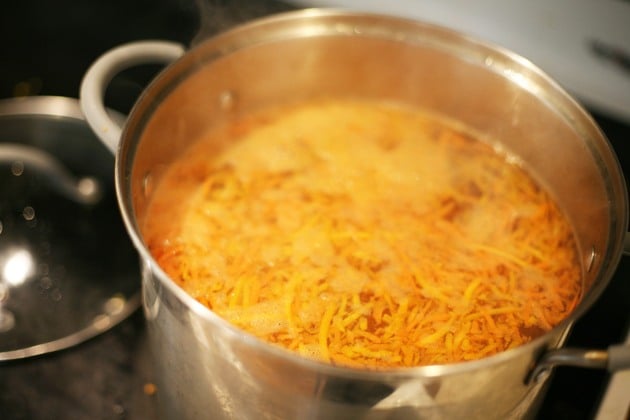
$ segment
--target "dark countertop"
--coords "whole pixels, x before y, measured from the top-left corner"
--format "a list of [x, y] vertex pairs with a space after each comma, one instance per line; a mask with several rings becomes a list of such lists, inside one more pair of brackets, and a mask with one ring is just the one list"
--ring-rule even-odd
[[[110, 48], [129, 41], [153, 38], [168, 39], [189, 44], [199, 26], [195, 0], [154, 0], [68, 1], [21, 0], [3, 3], [0, 15], [0, 30], [4, 41], [0, 50], [0, 98], [28, 95], [55, 95], [77, 97], [82, 76], [93, 60]], [[134, 315], [110, 331], [71, 349], [31, 359], [0, 364], [0, 419], [150, 419], [155, 417], [155, 402], [150, 387], [152, 380], [151, 364], [142, 311], [137, 311]], [[630, 295], [630, 262], [623, 260], [609, 287], [595, 305], [578, 323], [570, 341], [572, 345], [603, 347], [622, 340], [627, 330]], [[608, 378], [606, 372], [567, 368], [557, 370], [538, 418], [569, 419], [587, 419], [592, 417]], [[206, 23], [209, 33], [257, 16], [290, 8], [286, 4], [272, 1], [255, 2], [223, 0], [211, 2], [214, 18]], [[128, 110], [155, 70], [126, 71], [115, 79], [108, 92], [108, 106], [123, 112]], [[601, 115], [595, 115], [617, 152], [624, 171], [630, 173], [629, 126]]]
[[145, 393], [145, 386], [152, 383], [150, 359], [145, 337], [144, 321], [141, 311], [137, 311], [132, 316], [109, 332], [70, 349], [39, 357], [0, 365], [0, 418], [8, 420], [65, 419], [155, 419], [155, 402], [149, 388]]

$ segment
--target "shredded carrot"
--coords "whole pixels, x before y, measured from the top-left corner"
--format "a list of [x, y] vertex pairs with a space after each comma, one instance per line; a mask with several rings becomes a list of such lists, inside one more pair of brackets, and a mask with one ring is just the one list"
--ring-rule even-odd
[[243, 117], [211, 132], [169, 169], [157, 187], [143, 226], [144, 237], [157, 262], [183, 289], [228, 321], [268, 342], [329, 363], [373, 369], [459, 362], [481, 358], [524, 344], [562, 321], [575, 307], [582, 296], [581, 274], [572, 227], [550, 195], [524, 170], [486, 141], [453, 123], [418, 110], [391, 104], [334, 100], [296, 104]]
[[318, 337], [320, 349], [321, 357], [324, 361], [329, 361], [330, 357], [328, 344], [330, 325], [335, 312], [336, 312], [336, 307], [333, 305], [328, 305], [325, 312], [320, 324]]

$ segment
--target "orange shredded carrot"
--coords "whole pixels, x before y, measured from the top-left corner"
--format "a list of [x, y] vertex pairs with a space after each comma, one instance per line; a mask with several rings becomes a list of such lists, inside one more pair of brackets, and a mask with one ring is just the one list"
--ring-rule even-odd
[[169, 169], [158, 185], [142, 228], [148, 245], [157, 262], [186, 291], [228, 321], [266, 341], [326, 362], [371, 369], [450, 363], [479, 359], [523, 344], [552, 328], [570, 314], [582, 297], [581, 272], [571, 226], [552, 198], [529, 174], [486, 141], [455, 124], [418, 110], [392, 104], [333, 100], [298, 104], [260, 112], [237, 120], [210, 133]]

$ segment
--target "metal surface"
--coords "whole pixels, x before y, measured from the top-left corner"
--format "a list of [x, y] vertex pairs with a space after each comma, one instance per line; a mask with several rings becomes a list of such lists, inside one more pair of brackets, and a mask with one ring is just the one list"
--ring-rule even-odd
[[[404, 20], [321, 11], [307, 11], [256, 22], [199, 44], [159, 76], [135, 106], [125, 129], [117, 161], [117, 188], [127, 226], [142, 258], [145, 312], [158, 372], [158, 395], [166, 418], [196, 418], [201, 413], [212, 413], [215, 418], [453, 418], [506, 418], [534, 388], [524, 382], [540, 354], [561, 344], [570, 324], [598, 298], [614, 271], [621, 255], [627, 224], [626, 187], [615, 156], [603, 134], [584, 110], [538, 69], [520, 57], [440, 28]], [[209, 126], [232, 116], [271, 103], [312, 98], [322, 95], [339, 95], [408, 102], [451, 117], [496, 141], [525, 164], [556, 197], [576, 228], [577, 239], [585, 259], [585, 297], [571, 319], [530, 344], [482, 360], [458, 364], [376, 372], [359, 371], [318, 364], [273, 348], [230, 326], [178, 288], [153, 262], [138, 232], [151, 191], [150, 185], [158, 180], [162, 169]], [[421, 392], [379, 410], [378, 402], [409, 385]], [[225, 95], [234, 99], [225, 108]]]
[[60, 97], [32, 97], [32, 98], [0, 100], [0, 196], [0, 267], [0, 361], [22, 359], [71, 347], [106, 331], [119, 323], [140, 306], [140, 283], [133, 248], [126, 235], [117, 210], [113, 188], [113, 160], [83, 120], [76, 100]]

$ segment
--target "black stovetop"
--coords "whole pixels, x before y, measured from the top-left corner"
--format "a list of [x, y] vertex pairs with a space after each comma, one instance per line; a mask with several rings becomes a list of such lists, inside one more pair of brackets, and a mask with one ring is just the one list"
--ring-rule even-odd
[[[70, 1], [22, 0], [3, 3], [0, 7], [0, 32], [3, 40], [0, 49], [0, 99], [24, 95], [53, 95], [77, 97], [82, 76], [93, 61], [108, 49], [126, 42], [141, 39], [169, 39], [189, 45], [198, 28], [196, 0], [148, 0]], [[152, 377], [142, 312], [138, 311], [130, 318], [110, 331], [76, 347], [60, 352], [22, 361], [0, 364], [0, 418], [5, 420], [28, 419], [150, 419], [155, 417], [155, 403], [150, 388]], [[588, 313], [579, 320], [569, 340], [569, 345], [596, 348], [623, 341], [628, 327], [630, 294], [630, 261], [623, 259], [608, 288]], [[538, 414], [540, 419], [588, 419], [593, 417], [609, 378], [604, 371], [573, 368], [561, 368], [556, 371]], [[253, 2], [224, 0], [210, 2], [216, 10], [213, 29], [218, 31], [239, 22], [262, 15], [292, 8], [286, 4], [270, 0]], [[126, 71], [115, 78], [107, 94], [108, 106], [126, 113], [153, 74], [151, 69]], [[630, 125], [593, 112], [617, 153], [625, 173], [630, 175]]]

